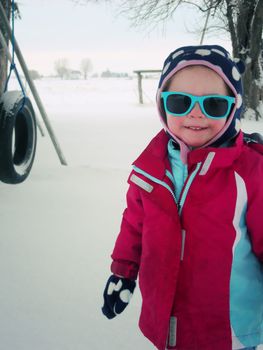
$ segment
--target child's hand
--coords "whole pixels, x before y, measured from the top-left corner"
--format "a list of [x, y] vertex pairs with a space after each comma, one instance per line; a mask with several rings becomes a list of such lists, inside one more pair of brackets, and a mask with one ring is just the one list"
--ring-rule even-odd
[[103, 294], [104, 300], [104, 304], [102, 308], [102, 312], [108, 319], [112, 319], [123, 311], [127, 306], [132, 296], [136, 283], [134, 280], [132, 280], [116, 276], [117, 275], [111, 275], [108, 280]]

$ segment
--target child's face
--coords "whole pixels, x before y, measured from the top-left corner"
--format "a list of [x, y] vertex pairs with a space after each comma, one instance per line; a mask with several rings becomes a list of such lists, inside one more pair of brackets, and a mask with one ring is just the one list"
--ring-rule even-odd
[[[200, 147], [216, 136], [225, 124], [227, 118], [217, 119], [212, 119], [205, 116], [202, 112], [198, 103], [196, 103], [192, 110], [185, 116], [178, 117], [167, 114], [167, 123], [170, 130], [173, 134], [181, 139], [186, 145], [193, 147]], [[198, 96], [211, 94], [228, 95], [227, 86], [221, 77], [214, 71], [204, 66], [189, 66], [177, 72], [172, 78], [169, 85], [169, 91], [174, 91], [187, 93]]]

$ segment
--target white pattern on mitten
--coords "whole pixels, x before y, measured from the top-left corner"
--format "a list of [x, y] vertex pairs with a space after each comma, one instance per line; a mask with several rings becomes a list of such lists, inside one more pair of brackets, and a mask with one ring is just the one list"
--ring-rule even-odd
[[122, 287], [122, 282], [120, 279], [117, 284], [116, 284], [112, 282], [111, 281], [108, 287], [107, 294], [109, 295], [113, 295], [111, 294], [115, 291], [118, 292]]
[[121, 290], [120, 297], [121, 301], [128, 304], [130, 301], [133, 294], [127, 289], [126, 289], [122, 291]]

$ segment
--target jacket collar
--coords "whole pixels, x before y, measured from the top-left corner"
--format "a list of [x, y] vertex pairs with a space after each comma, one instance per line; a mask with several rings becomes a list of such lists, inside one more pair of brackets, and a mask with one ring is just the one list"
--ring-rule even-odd
[[[161, 130], [152, 140], [146, 148], [132, 164], [159, 179], [165, 178], [166, 170], [171, 170], [171, 169], [167, 154], [167, 145], [170, 138], [164, 130]], [[227, 167], [231, 165], [235, 159], [237, 159], [243, 148], [243, 133], [240, 132], [235, 141], [233, 146], [220, 148], [216, 147], [210, 147], [192, 150], [188, 153], [187, 162], [189, 168], [198, 163], [203, 162], [207, 159], [209, 155], [213, 154], [213, 160], [211, 164], [212, 168], [218, 168]]]
[[236, 138], [233, 144], [229, 147], [209, 147], [198, 149], [193, 150], [188, 153], [188, 157], [187, 161], [189, 168], [193, 165], [206, 160], [209, 155], [214, 154], [214, 160], [211, 164], [213, 168], [222, 168], [230, 166], [234, 160], [238, 158], [241, 153], [243, 149], [244, 142], [243, 141], [243, 134], [241, 131]]
[[168, 169], [170, 170], [170, 166], [167, 155], [167, 145], [170, 137], [166, 133], [163, 128], [152, 140], [146, 148], [134, 162], [133, 165], [145, 171], [155, 177], [162, 180], [165, 176], [165, 170]]

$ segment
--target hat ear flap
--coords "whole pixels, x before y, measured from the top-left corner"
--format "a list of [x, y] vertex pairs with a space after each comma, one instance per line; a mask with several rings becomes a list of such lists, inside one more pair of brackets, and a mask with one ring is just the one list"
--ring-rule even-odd
[[234, 58], [234, 61], [241, 75], [242, 74], [245, 72], [245, 66], [244, 62], [240, 59], [238, 58]]

